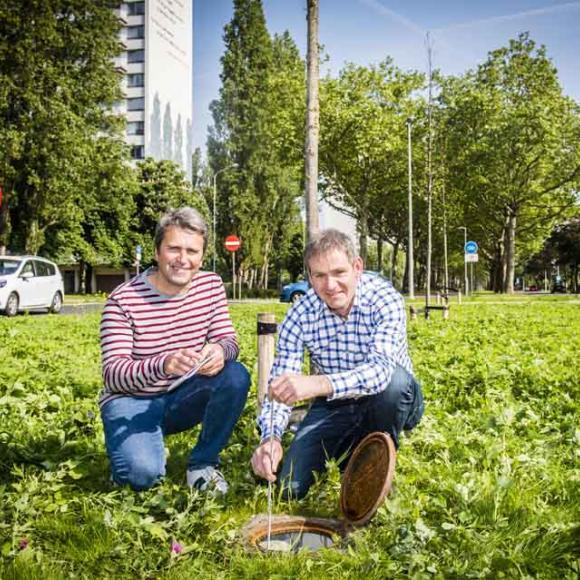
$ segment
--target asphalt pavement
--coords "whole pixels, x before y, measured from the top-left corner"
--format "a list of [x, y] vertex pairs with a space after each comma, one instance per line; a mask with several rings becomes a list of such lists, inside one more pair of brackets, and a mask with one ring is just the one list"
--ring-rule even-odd
[[61, 311], [61, 314], [68, 315], [81, 315], [94, 312], [100, 312], [104, 306], [104, 302], [88, 302], [90, 303], [68, 304], [64, 304]]

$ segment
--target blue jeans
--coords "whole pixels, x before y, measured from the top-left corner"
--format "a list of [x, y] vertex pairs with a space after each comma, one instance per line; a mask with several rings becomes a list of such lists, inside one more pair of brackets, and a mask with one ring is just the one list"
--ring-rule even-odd
[[377, 394], [356, 399], [338, 399], [334, 401], [328, 401], [324, 398], [315, 399], [288, 450], [279, 477], [285, 498], [302, 498], [307, 492], [314, 480], [315, 473], [324, 472], [327, 459], [338, 459], [340, 468], [344, 469], [353, 450], [364, 437], [370, 433], [378, 431], [387, 432], [398, 449], [399, 443], [399, 434], [404, 430], [409, 430], [415, 427], [421, 419], [424, 409], [423, 397], [419, 383], [403, 367], [397, 366], [386, 389]]
[[219, 464], [219, 454], [226, 445], [245, 404], [250, 384], [250, 377], [244, 366], [237, 362], [227, 362], [221, 372], [212, 377], [197, 375], [186, 381], [174, 391], [160, 396], [139, 398], [128, 396], [119, 397], [108, 402], [100, 411], [104, 426], [106, 448], [111, 464], [113, 480], [119, 484], [127, 484], [136, 490], [149, 489], [165, 475], [165, 457], [164, 436], [185, 431], [202, 422], [202, 428], [199, 438], [189, 457], [188, 468], [200, 468], [210, 465], [215, 466]]

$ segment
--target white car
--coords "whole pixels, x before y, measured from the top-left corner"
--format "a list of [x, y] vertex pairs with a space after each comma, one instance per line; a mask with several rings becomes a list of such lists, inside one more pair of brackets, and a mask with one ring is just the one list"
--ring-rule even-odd
[[61, 311], [64, 295], [64, 288], [62, 276], [55, 263], [36, 256], [0, 256], [0, 312], [4, 312], [8, 316], [14, 316], [20, 311], [47, 308], [50, 312], [57, 313]]

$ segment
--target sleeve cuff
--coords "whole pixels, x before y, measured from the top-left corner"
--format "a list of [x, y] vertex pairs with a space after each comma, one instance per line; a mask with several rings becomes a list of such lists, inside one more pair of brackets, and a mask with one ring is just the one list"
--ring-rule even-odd
[[158, 378], [160, 380], [168, 378], [170, 375], [167, 374], [164, 369], [165, 362], [170, 353], [165, 353], [160, 355], [158, 359], [154, 368]]
[[[283, 432], [282, 428], [278, 425], [274, 425], [272, 432], [273, 437], [279, 441], [282, 441]], [[261, 434], [261, 438], [260, 445], [264, 442], [269, 440], [271, 433], [267, 427]]]

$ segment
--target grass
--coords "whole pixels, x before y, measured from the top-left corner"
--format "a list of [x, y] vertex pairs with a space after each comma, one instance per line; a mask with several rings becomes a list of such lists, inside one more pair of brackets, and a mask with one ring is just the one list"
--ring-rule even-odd
[[[352, 534], [345, 547], [316, 554], [265, 556], [245, 552], [239, 531], [254, 514], [266, 512], [266, 490], [249, 475], [249, 460], [256, 442], [254, 393], [223, 457], [223, 469], [232, 487], [226, 499], [214, 500], [184, 488], [184, 474], [191, 433], [168, 438], [168, 477], [160, 486], [143, 494], [111, 487], [96, 400], [100, 385], [98, 335], [99, 315], [71, 316], [23, 316], [0, 320], [0, 578], [171, 578], [293, 577], [356, 578], [576, 578], [580, 572], [578, 545], [579, 500], [578, 357], [580, 350], [580, 311], [576, 299], [543, 295], [519, 300], [481, 297], [452, 307], [450, 320], [418, 320], [409, 324], [409, 338], [416, 372], [423, 385], [428, 407], [422, 424], [404, 441], [398, 457], [395, 490], [368, 526]], [[320, 479], [303, 502], [275, 502], [275, 512], [338, 517], [339, 474], [332, 464], [328, 475]], [[287, 306], [274, 304], [233, 304], [232, 315], [241, 339], [241, 359], [251, 371], [256, 385], [256, 314], [264, 310], [274, 311], [280, 321]], [[184, 546], [180, 554], [171, 551], [172, 540]]]

